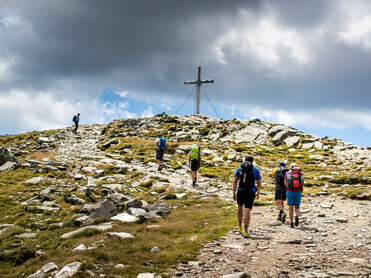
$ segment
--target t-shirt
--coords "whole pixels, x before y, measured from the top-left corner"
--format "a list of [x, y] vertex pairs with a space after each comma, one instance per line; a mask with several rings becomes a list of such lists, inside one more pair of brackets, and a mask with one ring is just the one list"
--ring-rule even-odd
[[[261, 180], [261, 177], [259, 169], [254, 166], [253, 168], [254, 174], [254, 184], [256, 180]], [[239, 180], [240, 176], [240, 173], [241, 167], [242, 166], [238, 167], [234, 176], [238, 178]], [[254, 188], [250, 190], [254, 192], [258, 191], [257, 190], [256, 187], [254, 187]], [[245, 190], [243, 189], [239, 187], [238, 186], [238, 190]], [[251, 189], [246, 189], [249, 190]]]

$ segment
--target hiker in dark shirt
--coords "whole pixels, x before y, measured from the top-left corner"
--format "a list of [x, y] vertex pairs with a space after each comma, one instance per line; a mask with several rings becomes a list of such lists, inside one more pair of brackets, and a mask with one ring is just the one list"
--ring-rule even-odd
[[162, 162], [165, 150], [167, 149], [167, 143], [165, 138], [160, 135], [158, 135], [158, 137], [156, 140], [156, 160], [158, 164], [158, 171], [161, 171], [163, 167], [163, 163]]
[[274, 170], [269, 176], [274, 177], [275, 181], [275, 200], [277, 204], [277, 207], [279, 211], [279, 216], [278, 214], [277, 220], [283, 222], [281, 223], [285, 223], [286, 218], [286, 214], [284, 212], [284, 202], [286, 199], [286, 190], [285, 179], [285, 175], [288, 170], [285, 163], [281, 162]]
[[197, 172], [198, 170], [201, 166], [201, 154], [200, 149], [202, 149], [198, 146], [193, 146], [190, 152], [189, 151], [189, 156], [188, 163], [192, 173], [192, 185], [195, 186], [197, 181]]
[[[238, 167], [234, 176], [233, 185], [233, 200], [237, 201], [238, 207], [237, 215], [238, 217], [238, 229], [241, 234], [243, 230], [243, 235], [245, 238], [249, 237], [248, 231], [248, 227], [250, 222], [250, 215], [253, 205], [255, 198], [259, 200], [260, 189], [261, 191], [261, 179], [260, 172], [257, 168], [253, 166], [253, 156], [246, 156], [240, 167]], [[242, 229], [242, 220], [244, 220], [244, 229]], [[256, 188], [255, 181], [258, 183]]]
[[72, 132], [75, 134], [77, 134], [78, 125], [80, 117], [80, 113], [79, 113], [73, 117], [73, 122], [75, 123], [75, 127]]

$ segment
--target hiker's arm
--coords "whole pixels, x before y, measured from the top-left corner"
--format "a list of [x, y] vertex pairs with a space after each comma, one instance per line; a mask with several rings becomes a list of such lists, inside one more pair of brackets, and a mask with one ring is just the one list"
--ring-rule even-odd
[[277, 170], [277, 168], [275, 168], [269, 175], [269, 177], [273, 178], [274, 177]]
[[238, 177], [234, 177], [233, 184], [233, 200], [236, 201], [236, 193], [237, 185]]
[[261, 187], [262, 185], [261, 180], [257, 180], [258, 186], [257, 188], [256, 199], [260, 199], [259, 198]]

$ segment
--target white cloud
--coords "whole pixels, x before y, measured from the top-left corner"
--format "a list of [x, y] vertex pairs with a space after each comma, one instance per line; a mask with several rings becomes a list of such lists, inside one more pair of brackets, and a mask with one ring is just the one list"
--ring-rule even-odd
[[217, 38], [213, 45], [213, 49], [218, 60], [222, 64], [228, 64], [233, 58], [242, 59], [251, 59], [256, 60], [257, 64], [266, 67], [279, 71], [283, 70], [290, 64], [294, 64], [297, 66], [305, 65], [311, 62], [312, 58], [302, 35], [299, 31], [289, 27], [281, 25], [272, 17], [256, 18], [248, 12], [242, 12], [240, 17], [235, 25], [226, 32]]
[[352, 111], [337, 109], [333, 110], [325, 109], [306, 111], [292, 111], [290, 112], [282, 110], [267, 110], [261, 107], [247, 107], [242, 114], [244, 117], [252, 119], [257, 118], [264, 120], [272, 121], [284, 124], [290, 126], [294, 126], [299, 125], [314, 128], [324, 128], [328, 127], [341, 129], [353, 126], [362, 126], [371, 131], [371, 111]]
[[367, 16], [349, 23], [345, 30], [343, 31], [338, 32], [337, 35], [340, 41], [342, 41], [346, 44], [359, 46], [367, 50], [371, 50], [371, 16]]
[[129, 92], [127, 91], [117, 91], [113, 92], [116, 93], [116, 94], [123, 98], [127, 97], [129, 94]]
[[154, 115], [152, 109], [154, 109], [150, 106], [149, 105], [148, 109], [144, 110], [142, 113], [141, 117], [153, 117]]

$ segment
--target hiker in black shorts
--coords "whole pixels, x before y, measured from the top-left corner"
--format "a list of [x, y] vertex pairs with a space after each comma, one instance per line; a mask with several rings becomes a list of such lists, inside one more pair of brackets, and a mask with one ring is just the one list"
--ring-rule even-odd
[[192, 173], [192, 185], [195, 186], [197, 181], [197, 172], [198, 170], [201, 166], [201, 156], [200, 147], [195, 146], [194, 145], [189, 153], [189, 158], [188, 162]]
[[[234, 176], [233, 185], [233, 200], [237, 202], [238, 206], [237, 217], [238, 215], [239, 232], [242, 232], [242, 221], [244, 218], [244, 230], [243, 235], [245, 238], [249, 237], [248, 230], [250, 219], [250, 215], [255, 197], [258, 199], [260, 194], [261, 186], [261, 179], [260, 172], [257, 168], [253, 166], [253, 156], [246, 156], [240, 167], [238, 167]], [[257, 181], [258, 187], [255, 186], [255, 181]], [[238, 188], [236, 187], [238, 182]], [[237, 194], [235, 193], [237, 188]]]
[[275, 181], [275, 199], [279, 213], [277, 220], [283, 222], [281, 223], [285, 223], [286, 218], [286, 214], [284, 212], [284, 202], [286, 199], [285, 173], [289, 171], [288, 170], [285, 163], [281, 162], [275, 170], [268, 176], [273, 177], [274, 177]]
[[72, 132], [75, 134], [77, 134], [78, 125], [80, 117], [80, 113], [79, 113], [73, 117], [73, 122], [75, 123], [75, 127]]
[[158, 164], [158, 171], [161, 171], [163, 167], [162, 161], [163, 159], [164, 153], [167, 148], [167, 146], [166, 139], [160, 135], [159, 135], [157, 139], [156, 140], [156, 160]]

